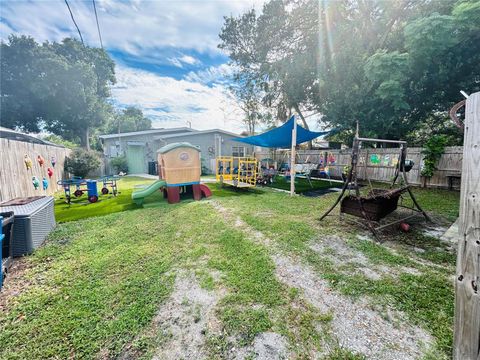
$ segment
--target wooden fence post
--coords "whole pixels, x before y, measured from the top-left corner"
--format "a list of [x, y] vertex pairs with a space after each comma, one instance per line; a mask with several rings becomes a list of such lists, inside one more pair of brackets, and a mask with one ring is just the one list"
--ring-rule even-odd
[[466, 101], [464, 143], [460, 201], [459, 234], [455, 289], [455, 327], [453, 351], [453, 358], [459, 360], [476, 360], [480, 358], [480, 296], [479, 292], [480, 280], [480, 91], [471, 95]]

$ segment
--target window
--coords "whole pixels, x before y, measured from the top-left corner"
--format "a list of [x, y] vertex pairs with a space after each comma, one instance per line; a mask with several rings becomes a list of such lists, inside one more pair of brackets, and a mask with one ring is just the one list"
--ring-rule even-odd
[[232, 156], [237, 157], [245, 157], [245, 147], [239, 146], [232, 146]]
[[113, 157], [117, 157], [118, 155], [117, 146], [115, 145], [111, 145], [110, 148], [110, 156]]
[[117, 140], [114, 144], [110, 145], [110, 149], [109, 156], [112, 157], [118, 157], [122, 155], [121, 151], [120, 144]]

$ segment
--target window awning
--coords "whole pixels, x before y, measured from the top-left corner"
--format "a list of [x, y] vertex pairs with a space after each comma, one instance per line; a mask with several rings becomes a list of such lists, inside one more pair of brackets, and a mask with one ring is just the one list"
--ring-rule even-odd
[[[292, 145], [292, 132], [295, 119], [293, 115], [288, 121], [281, 126], [265, 132], [261, 134], [243, 138], [234, 138], [233, 140], [262, 147], [279, 148], [290, 148]], [[300, 144], [331, 133], [333, 131], [314, 132], [305, 129], [299, 125], [297, 125], [297, 129], [296, 144]]]

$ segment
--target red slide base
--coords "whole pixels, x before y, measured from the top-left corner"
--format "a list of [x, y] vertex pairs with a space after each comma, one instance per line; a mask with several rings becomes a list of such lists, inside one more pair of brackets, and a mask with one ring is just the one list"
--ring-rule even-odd
[[212, 196], [212, 192], [211, 191], [206, 185], [202, 184], [201, 184], [199, 185], [198, 185], [201, 191], [202, 197], [203, 197], [207, 198]]
[[180, 202], [180, 188], [176, 186], [174, 187], [167, 187], [167, 195], [168, 203], [170, 204], [174, 204]]
[[196, 201], [201, 200], [202, 196], [202, 194], [201, 189], [199, 184], [193, 184], [192, 187], [194, 200]]

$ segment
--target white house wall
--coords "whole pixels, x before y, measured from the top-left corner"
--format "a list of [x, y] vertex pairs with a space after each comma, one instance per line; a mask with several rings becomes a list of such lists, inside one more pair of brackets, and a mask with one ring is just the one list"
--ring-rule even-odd
[[[199, 147], [201, 151], [202, 165], [208, 168], [210, 172], [214, 173], [214, 159], [220, 152], [222, 156], [232, 156], [232, 147], [237, 146], [244, 147], [247, 156], [253, 154], [253, 146], [232, 140], [235, 136], [219, 132], [209, 132], [207, 133], [200, 133], [192, 135], [173, 137], [168, 137], [162, 140], [160, 134], [144, 134], [125, 137], [106, 139], [104, 141], [104, 154], [108, 163], [111, 158], [118, 156], [126, 155], [127, 148], [129, 143], [139, 146], [144, 146], [145, 161], [144, 168], [147, 169], [147, 165], [149, 161], [156, 161], [156, 153], [159, 148], [168, 144], [178, 142], [188, 142], [195, 146]], [[220, 151], [218, 137], [222, 138], [221, 151]], [[109, 166], [107, 172], [111, 172]], [[167, 134], [172, 136], [172, 133]]]

